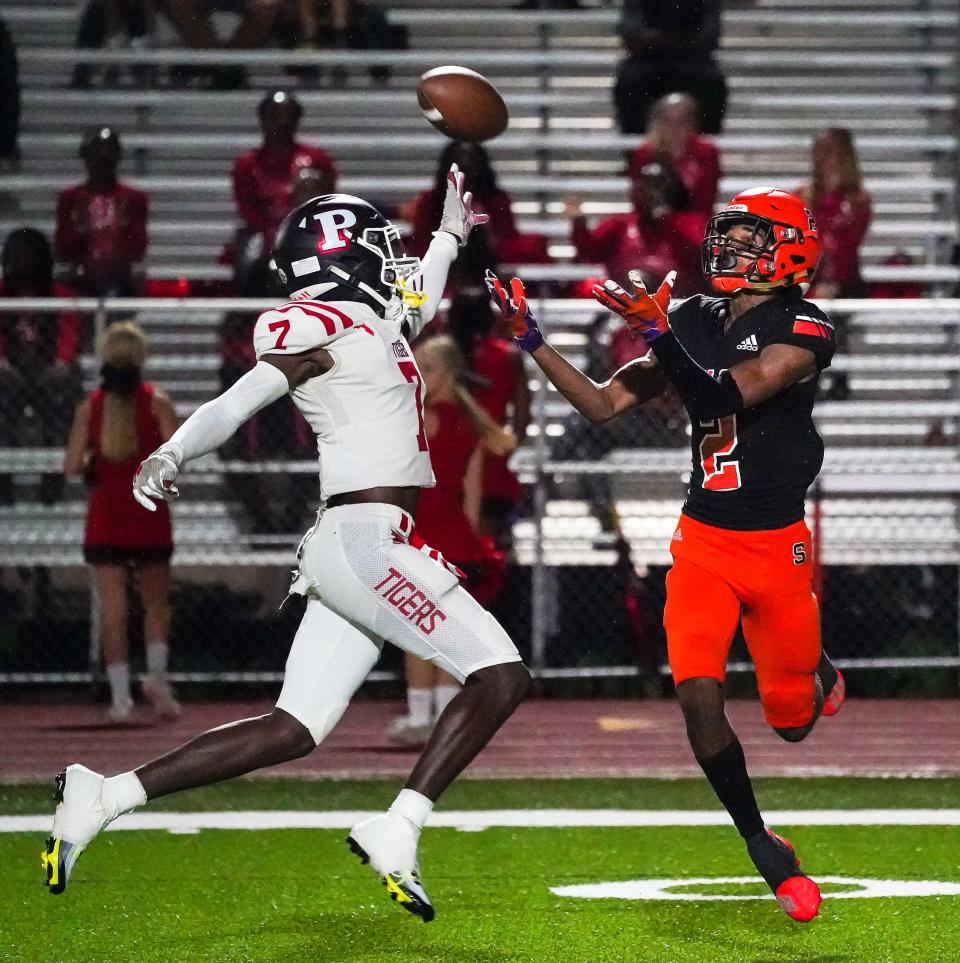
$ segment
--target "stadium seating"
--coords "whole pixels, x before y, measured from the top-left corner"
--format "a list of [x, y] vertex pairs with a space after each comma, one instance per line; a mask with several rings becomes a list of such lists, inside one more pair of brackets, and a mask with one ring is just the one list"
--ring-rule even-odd
[[[855, 132], [876, 215], [863, 252], [867, 281], [917, 281], [934, 300], [827, 305], [847, 332], [847, 350], [833, 366], [847, 375], [852, 400], [821, 401], [816, 416], [829, 448], [820, 488], [823, 560], [827, 565], [960, 564], [958, 429], [960, 421], [960, 302], [947, 300], [960, 278], [948, 255], [957, 238], [957, 9], [954, 0], [759, 0], [726, 9], [721, 60], [729, 71], [730, 103], [723, 136], [724, 196], [761, 181], [796, 185], [807, 176], [810, 137], [826, 125], [848, 126]], [[398, 53], [323, 53], [322, 63], [348, 65], [352, 73], [346, 89], [307, 85], [297, 90], [306, 110], [302, 138], [328, 147], [339, 164], [341, 189], [389, 202], [402, 202], [429, 184], [443, 139], [424, 123], [412, 95], [414, 79], [424, 69], [454, 60], [491, 74], [513, 111], [510, 131], [490, 145], [502, 185], [513, 195], [520, 228], [547, 234], [557, 265], [519, 268], [530, 280], [589, 276], [599, 268], [573, 264], [562, 200], [580, 195], [588, 216], [628, 210], [622, 153], [638, 140], [615, 134], [609, 92], [618, 55], [612, 10], [516, 12], [512, 0], [494, 0], [471, 12], [452, 8], [448, 0], [391, 0], [394, 19], [410, 28], [411, 50]], [[297, 84], [283, 68], [301, 61], [303, 54], [273, 51], [232, 52], [224, 56], [249, 66], [252, 90], [235, 93], [136, 89], [124, 74], [121, 89], [66, 90], [74, 63], [168, 63], [219, 59], [224, 55], [160, 49], [144, 54], [72, 50], [76, 10], [68, 0], [47, 0], [3, 11], [18, 41], [24, 97], [21, 171], [0, 176], [0, 233], [27, 222], [51, 230], [55, 191], [82, 177], [76, 153], [79, 131], [90, 124], [116, 123], [125, 139], [124, 176], [151, 194], [151, 275], [221, 280], [229, 273], [214, 261], [235, 226], [228, 171], [234, 155], [258, 142], [255, 107], [265, 87]], [[601, 462], [552, 462], [549, 445], [564, 432], [570, 408], [550, 388], [516, 463], [523, 477], [608, 474], [636, 565], [664, 565], [690, 456], [684, 448], [613, 451]], [[213, 455], [190, 471], [189, 497], [177, 509], [178, 567], [286, 569], [299, 532], [256, 537], [240, 531], [223, 492], [224, 471], [315, 472], [312, 462], [237, 466]], [[182, 417], [219, 389], [217, 326], [228, 304], [198, 301], [185, 305], [157, 300], [147, 306], [131, 303], [154, 343], [148, 374], [171, 391]], [[0, 508], [0, 546], [9, 565], [79, 569], [84, 502], [78, 484], [53, 508], [26, 501]], [[518, 564], [613, 565], [614, 540], [584, 501], [561, 494], [515, 528]], [[553, 342], [575, 362], [584, 360], [592, 304], [551, 298], [537, 307]], [[27, 480], [60, 462], [56, 450], [0, 450], [0, 471]], [[389, 86], [372, 87], [365, 68], [378, 63], [392, 67]], [[948, 445], [924, 447], [931, 426], [940, 422]], [[897, 267], [882, 263], [899, 250], [916, 263]], [[88, 385], [96, 378], [97, 364], [88, 356], [83, 365]], [[496, 29], [497, 50], [478, 45]]]

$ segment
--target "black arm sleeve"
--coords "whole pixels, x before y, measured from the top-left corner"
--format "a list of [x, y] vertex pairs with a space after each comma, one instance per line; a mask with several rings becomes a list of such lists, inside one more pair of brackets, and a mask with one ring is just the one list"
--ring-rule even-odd
[[722, 369], [715, 375], [710, 374], [693, 360], [672, 332], [668, 332], [653, 340], [651, 348], [665, 374], [676, 388], [691, 416], [703, 420], [718, 418], [735, 413], [743, 409], [743, 398], [739, 388], [727, 369]]

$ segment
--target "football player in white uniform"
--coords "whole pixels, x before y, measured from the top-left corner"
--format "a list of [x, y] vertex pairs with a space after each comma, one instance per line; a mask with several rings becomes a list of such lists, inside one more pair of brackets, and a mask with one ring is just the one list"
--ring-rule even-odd
[[435, 911], [420, 881], [417, 854], [420, 831], [437, 798], [491, 738], [525, 695], [530, 677], [504, 629], [459, 585], [457, 571], [415, 535], [412, 520], [420, 488], [434, 483], [422, 417], [422, 380], [408, 344], [435, 313], [452, 263], [473, 226], [487, 219], [474, 212], [460, 172], [452, 167], [440, 226], [423, 260], [404, 256], [398, 230], [367, 202], [341, 193], [314, 198], [294, 210], [279, 228], [273, 252], [274, 265], [291, 301], [260, 316], [253, 331], [257, 365], [222, 395], [200, 407], [168, 441], [143, 462], [134, 480], [134, 495], [147, 508], [178, 496], [174, 481], [185, 464], [221, 446], [254, 413], [289, 392], [318, 438], [322, 505], [316, 523], [301, 542], [292, 591], [307, 596], [306, 610], [288, 656], [282, 690], [274, 711], [212, 730], [135, 770], [108, 778], [75, 764], [57, 776], [58, 807], [43, 858], [50, 893], [63, 892], [79, 854], [110, 821], [150, 799], [229, 778], [306, 755], [331, 731], [379, 656], [384, 640], [433, 662], [465, 683], [441, 716], [406, 785], [387, 812], [355, 825], [347, 841], [353, 850], [378, 873], [393, 898], [427, 922]]

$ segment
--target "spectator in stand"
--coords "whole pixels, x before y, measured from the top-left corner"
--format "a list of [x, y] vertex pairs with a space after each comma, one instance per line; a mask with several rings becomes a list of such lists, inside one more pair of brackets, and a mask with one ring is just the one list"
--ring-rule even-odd
[[690, 195], [680, 176], [670, 167], [652, 160], [637, 172], [631, 188], [633, 213], [610, 216], [591, 231], [576, 199], [568, 201], [567, 212], [572, 218], [572, 239], [580, 261], [604, 263], [607, 277], [625, 285], [629, 270], [640, 270], [654, 287], [669, 270], [676, 269], [678, 273], [674, 289], [677, 296], [682, 297], [698, 292], [703, 284], [700, 263], [700, 247], [705, 223], [700, 214], [690, 210]]
[[822, 240], [823, 252], [809, 298], [852, 298], [865, 296], [865, 287], [860, 272], [859, 251], [870, 224], [872, 203], [870, 195], [863, 186], [860, 166], [851, 132], [844, 128], [828, 128], [816, 137], [811, 152], [812, 170], [811, 180], [797, 191], [813, 214]]
[[667, 94], [680, 91], [690, 94], [699, 106], [700, 129], [709, 134], [720, 133], [727, 96], [726, 81], [713, 55], [719, 44], [721, 0], [674, 0], [668, 4], [661, 0], [623, 0], [622, 14], [617, 31], [628, 52], [618, 69], [613, 95], [618, 125], [624, 134], [641, 134], [647, 129], [649, 112], [654, 103]]
[[142, 265], [147, 249], [148, 198], [145, 193], [118, 181], [117, 169], [122, 156], [120, 137], [115, 129], [106, 126], [88, 130], [81, 139], [80, 156], [87, 168], [87, 181], [60, 193], [57, 202], [55, 247], [58, 261], [65, 266], [71, 284], [84, 294], [99, 296], [135, 296], [141, 283]]
[[[77, 358], [82, 331], [81, 316], [73, 311], [9, 311], [0, 312], [0, 446], [9, 447], [21, 440], [18, 429], [23, 428], [23, 413], [29, 407], [38, 423], [38, 432], [42, 445], [57, 447], [63, 446], [71, 413], [81, 389]], [[19, 228], [10, 233], [3, 246], [0, 296], [12, 298], [72, 297], [76, 292], [54, 280], [52, 251], [45, 235], [32, 228]], [[59, 499], [63, 485], [62, 475], [58, 472], [45, 474], [41, 480], [40, 499], [47, 505]], [[13, 479], [4, 473], [0, 478], [0, 503], [11, 504], [14, 500]]]
[[[493, 542], [479, 537], [482, 461], [486, 450], [505, 457], [516, 448], [516, 436], [496, 423], [463, 386], [463, 361], [453, 339], [441, 336], [420, 341], [414, 354], [425, 385], [424, 422], [436, 485], [422, 490], [416, 513], [416, 534], [464, 572], [466, 589], [482, 604], [488, 604], [499, 589], [505, 570], [505, 557], [493, 548]], [[388, 729], [389, 738], [408, 746], [424, 746], [437, 718], [460, 689], [458, 682], [433, 664], [405, 654], [408, 714], [393, 720]]]
[[689, 196], [688, 210], [702, 216], [701, 235], [714, 211], [721, 174], [719, 152], [711, 141], [699, 135], [699, 110], [695, 101], [690, 95], [674, 92], [658, 100], [651, 109], [646, 141], [630, 156], [629, 173], [634, 180], [641, 176], [641, 171], [651, 163], [658, 163], [670, 169], [683, 183]]
[[336, 171], [331, 156], [321, 148], [299, 143], [296, 138], [303, 112], [301, 104], [292, 93], [281, 89], [265, 95], [257, 108], [263, 138], [261, 146], [238, 156], [233, 167], [233, 185], [238, 214], [243, 223], [227, 256], [234, 263], [236, 291], [244, 296], [260, 296], [266, 292], [249, 288], [248, 278], [255, 265], [267, 263], [276, 228], [292, 208], [296, 175], [305, 168], [312, 168], [318, 175], [321, 195], [336, 190]]
[[[521, 353], [511, 341], [499, 336], [495, 330], [497, 322], [485, 289], [463, 290], [452, 299], [447, 317], [448, 331], [459, 348], [464, 365], [463, 379], [478, 402], [495, 423], [508, 429], [520, 444], [525, 439], [530, 417], [530, 394]], [[500, 549], [508, 548], [511, 540], [512, 522], [521, 498], [520, 483], [508, 464], [508, 456], [485, 451], [483, 461], [482, 496], [480, 510], [479, 533], [492, 537]]]
[[[269, 254], [276, 229], [288, 212], [307, 199], [336, 191], [336, 173], [331, 156], [323, 149], [297, 143], [296, 136], [303, 109], [293, 94], [279, 90], [265, 96], [258, 107], [263, 145], [236, 158], [233, 171], [234, 191], [238, 211], [244, 222], [226, 253], [234, 265], [234, 288], [240, 297], [269, 297], [283, 295], [269, 266]], [[314, 482], [310, 475], [294, 475], [282, 481], [290, 489], [280, 498], [269, 489], [279, 480], [259, 473], [228, 472], [225, 485], [241, 507], [244, 521], [256, 535], [297, 530]], [[306, 456], [313, 447], [313, 436], [289, 398], [252, 417], [224, 447], [229, 459], [251, 462], [270, 457], [282, 459]], [[255, 317], [245, 313], [227, 314], [221, 329], [221, 384], [225, 391], [256, 364], [250, 333]]]
[[[475, 211], [489, 215], [489, 222], [471, 233], [467, 247], [457, 260], [483, 261], [473, 254], [471, 246], [487, 245], [494, 264], [509, 263], [543, 263], [551, 261], [545, 237], [539, 234], [525, 234], [518, 231], [511, 208], [511, 200], [508, 194], [499, 188], [488, 153], [481, 144], [462, 141], [450, 141], [439, 155], [434, 186], [417, 197], [403, 210], [402, 215], [412, 223], [412, 233], [405, 246], [411, 255], [424, 256], [442, 209], [450, 165], [456, 163], [464, 174], [473, 194]], [[473, 282], [482, 285], [482, 275]]]
[[[284, 0], [164, 0], [163, 11], [180, 35], [187, 47], [198, 49], [253, 49], [270, 46], [273, 32], [283, 7]], [[217, 90], [231, 90], [247, 87], [247, 70], [238, 64], [217, 67], [199, 66], [176, 67], [171, 74], [175, 82], [191, 86], [195, 84]], [[240, 19], [230, 38], [222, 39], [211, 20], [212, 13], [232, 13]]]
[[[156, 5], [153, 0], [89, 0], [83, 10], [77, 32], [76, 45], [78, 49], [143, 50], [149, 46], [155, 23]], [[72, 87], [87, 89], [99, 70], [92, 64], [77, 64], [73, 70]], [[149, 65], [133, 67], [134, 80], [141, 86], [150, 86], [156, 80], [156, 68]], [[102, 70], [104, 86], [116, 86], [121, 78], [118, 66], [110, 65]]]
[[[401, 50], [408, 47], [407, 28], [390, 23], [385, 12], [380, 4], [359, 2], [355, 0], [289, 0], [279, 31], [281, 44], [310, 52], [324, 47], [339, 50]], [[382, 83], [389, 79], [390, 68], [382, 66], [372, 66], [369, 71], [373, 81]], [[341, 85], [348, 79], [347, 67], [339, 65], [332, 69], [332, 79], [335, 85]], [[315, 67], [295, 71], [308, 77], [317, 73]]]
[[20, 89], [16, 49], [10, 32], [4, 21], [0, 18], [0, 171], [17, 168], [19, 161], [18, 141], [20, 120]]
[[127, 576], [130, 566], [137, 571], [143, 607], [147, 673], [142, 690], [160, 717], [174, 718], [181, 711], [167, 680], [170, 609], [169, 602], [170, 564], [173, 548], [169, 507], [160, 503], [155, 512], [146, 512], [133, 498], [131, 481], [141, 460], [171, 436], [178, 426], [174, 408], [166, 393], [141, 378], [147, 341], [139, 326], [130, 322], [118, 322], [107, 327], [100, 346], [102, 383], [77, 408], [65, 456], [64, 471], [66, 475], [84, 475], [91, 487], [84, 541], [84, 557], [91, 569], [101, 620], [101, 650], [111, 691], [110, 719], [116, 723], [128, 720], [133, 710], [128, 654], [128, 617]]

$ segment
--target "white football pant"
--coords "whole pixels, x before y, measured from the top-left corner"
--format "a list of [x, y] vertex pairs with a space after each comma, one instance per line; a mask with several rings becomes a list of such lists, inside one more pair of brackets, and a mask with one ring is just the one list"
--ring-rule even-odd
[[320, 512], [316, 526], [304, 537], [299, 550], [299, 570], [291, 591], [308, 596], [308, 604], [287, 659], [283, 688], [276, 705], [303, 723], [318, 744], [338, 722], [348, 703], [378, 659], [384, 640], [432, 663], [461, 681], [483, 667], [522, 660], [517, 649], [497, 621], [462, 588], [452, 569], [428, 546], [417, 548], [408, 543], [414, 527], [410, 516], [397, 507], [384, 504], [345, 505]]

